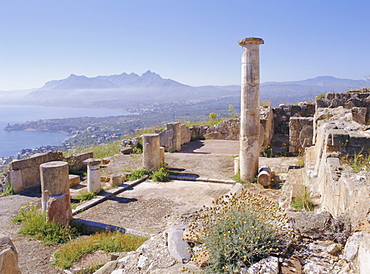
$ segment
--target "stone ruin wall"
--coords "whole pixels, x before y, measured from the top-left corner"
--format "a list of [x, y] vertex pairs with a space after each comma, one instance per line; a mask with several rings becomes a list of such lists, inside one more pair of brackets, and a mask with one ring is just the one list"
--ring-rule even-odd
[[180, 150], [182, 145], [186, 143], [191, 141], [192, 137], [192, 134], [191, 129], [189, 129], [186, 125], [177, 122], [173, 123], [166, 124], [167, 128], [167, 129], [155, 133], [158, 133], [160, 137], [160, 145], [162, 148], [163, 146], [166, 151], [176, 151]]
[[313, 117], [315, 112], [315, 104], [304, 103], [300, 103], [296, 105], [290, 105], [280, 104], [279, 107], [273, 108], [274, 116], [274, 134], [290, 134], [290, 117]]
[[84, 153], [73, 156], [66, 159], [63, 156], [62, 152], [46, 152], [48, 153], [37, 154], [30, 157], [26, 159], [20, 160], [16, 160], [10, 163], [10, 167], [7, 173], [7, 177], [12, 184], [14, 192], [17, 193], [29, 188], [41, 185], [40, 170], [40, 165], [44, 163], [55, 161], [62, 161], [67, 160], [71, 163], [70, 168], [70, 172], [76, 171], [84, 167], [82, 161], [88, 158], [92, 158], [92, 152], [88, 153]]
[[[240, 126], [240, 122], [239, 118], [233, 118], [235, 119], [226, 120], [221, 123], [211, 127], [207, 126], [198, 126], [190, 128], [191, 136], [192, 140], [208, 138], [210, 139], [233, 140], [239, 140]], [[274, 109], [269, 107], [267, 108], [261, 108], [260, 117], [260, 140], [261, 148], [265, 148], [269, 145], [274, 133], [274, 113], [273, 115]]]
[[[370, 155], [370, 129], [368, 117], [370, 105], [370, 93], [350, 92], [340, 94], [334, 93], [327, 93], [325, 98], [316, 98], [317, 106], [316, 112], [313, 119], [313, 145], [305, 149], [305, 169], [301, 172], [302, 176], [301, 179], [311, 192], [312, 197], [320, 204], [319, 211], [328, 211], [332, 213], [334, 217], [344, 217], [349, 219], [353, 224], [358, 225], [370, 217], [370, 177], [368, 171], [362, 171], [358, 173], [353, 173], [352, 168], [341, 163], [340, 158], [347, 155]], [[293, 124], [295, 118], [292, 118]]]
[[351, 109], [353, 114], [353, 120], [361, 124], [365, 124], [369, 123], [370, 119], [370, 92], [363, 92], [356, 90], [351, 91], [347, 91], [346, 93], [327, 93], [324, 98], [320, 98], [316, 97], [316, 109], [323, 108], [333, 108], [342, 107], [346, 109]]

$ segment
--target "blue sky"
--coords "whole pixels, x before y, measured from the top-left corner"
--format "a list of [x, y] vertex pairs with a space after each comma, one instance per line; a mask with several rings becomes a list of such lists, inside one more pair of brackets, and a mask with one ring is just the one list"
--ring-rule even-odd
[[246, 37], [261, 37], [266, 41], [261, 47], [261, 82], [272, 81], [292, 81], [327, 75], [352, 79], [365, 79], [365, 75], [370, 74], [370, 1], [360, 0], [319, 0], [242, 0], [189, 0], [185, 1], [171, 0], [138, 0], [134, 1], [116, 0], [52, 0], [0, 0], [0, 90], [9, 90], [41, 87], [46, 81], [65, 78], [72, 74], [90, 76], [118, 74], [124, 72], [141, 74], [150, 69], [162, 76], [190, 85], [219, 85], [240, 84], [240, 65], [242, 50], [237, 41]]

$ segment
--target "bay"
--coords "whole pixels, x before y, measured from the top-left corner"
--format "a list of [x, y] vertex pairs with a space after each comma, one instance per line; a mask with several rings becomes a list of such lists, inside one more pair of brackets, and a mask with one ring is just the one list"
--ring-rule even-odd
[[38, 147], [50, 145], [51, 146], [58, 146], [70, 136], [60, 133], [38, 132], [10, 131], [5, 131], [4, 128], [8, 123], [12, 124], [25, 122], [28, 121], [36, 121], [42, 119], [64, 118], [85, 117], [101, 117], [125, 115], [130, 115], [126, 111], [118, 109], [99, 109], [56, 107], [33, 106], [27, 105], [0, 105], [0, 157], [5, 157], [13, 155], [19, 152], [20, 150], [29, 148], [32, 149]]

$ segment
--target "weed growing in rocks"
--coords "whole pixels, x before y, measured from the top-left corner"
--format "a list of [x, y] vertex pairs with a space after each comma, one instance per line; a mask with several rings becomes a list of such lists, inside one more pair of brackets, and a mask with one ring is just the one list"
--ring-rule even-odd
[[141, 178], [147, 175], [153, 180], [159, 182], [165, 182], [169, 180], [169, 173], [170, 173], [166, 163], [165, 163], [157, 170], [150, 172], [145, 169], [142, 169], [134, 171], [130, 174], [129, 179], [131, 181], [133, 181]]
[[357, 154], [352, 155], [354, 156], [347, 155], [341, 158], [341, 162], [347, 164], [352, 167], [353, 171], [353, 172], [357, 173], [364, 170], [369, 172], [370, 168], [370, 155], [366, 156], [364, 156], [361, 152]]
[[276, 254], [279, 250], [281, 242], [291, 238], [294, 235], [286, 227], [287, 217], [283, 214], [281, 215], [277, 213], [277, 204], [266, 197], [259, 194], [255, 194], [248, 191], [244, 191], [239, 195], [226, 195], [216, 200], [214, 206], [210, 207], [204, 207], [197, 211], [198, 220], [191, 223], [188, 241], [196, 244], [203, 251], [193, 254], [193, 260], [198, 261], [206, 254], [209, 256], [205, 269], [206, 273], [237, 273], [243, 268], [247, 267], [263, 258], [272, 254]]
[[150, 174], [150, 172], [145, 169], [138, 169], [140, 170], [136, 170], [131, 173], [129, 177], [129, 180], [132, 181], [139, 179], [145, 176]]
[[169, 169], [163, 166], [161, 168], [153, 172], [152, 171], [151, 177], [154, 181], [161, 182], [167, 182], [169, 179]]
[[291, 205], [294, 208], [298, 211], [312, 211], [316, 205], [310, 198], [310, 193], [305, 187], [304, 190], [301, 194], [300, 196], [293, 198]]
[[78, 194], [76, 198], [81, 202], [85, 201], [90, 200], [97, 197], [97, 195], [93, 192], [83, 192], [79, 194]]
[[46, 222], [46, 214], [37, 209], [37, 204], [33, 204], [32, 202], [27, 206], [23, 206], [20, 208], [20, 212], [18, 216], [14, 217], [13, 221], [21, 223], [22, 227], [19, 232], [21, 234], [30, 235], [39, 240], [46, 245], [50, 245], [64, 243], [78, 236], [77, 230], [69, 226], [64, 226], [51, 221], [52, 222]]
[[117, 231], [113, 232], [109, 231], [104, 231], [106, 232], [97, 233], [89, 237], [76, 240], [66, 244], [60, 248], [54, 257], [54, 264], [60, 268], [65, 269], [71, 266], [75, 262], [79, 260], [83, 255], [89, 254], [97, 250], [102, 250], [108, 253], [113, 252], [119, 252], [136, 250], [147, 238], [139, 236], [128, 234], [123, 234]]
[[13, 187], [11, 182], [10, 182], [6, 185], [5, 190], [3, 193], [4, 196], [9, 196], [14, 194], [14, 192]]

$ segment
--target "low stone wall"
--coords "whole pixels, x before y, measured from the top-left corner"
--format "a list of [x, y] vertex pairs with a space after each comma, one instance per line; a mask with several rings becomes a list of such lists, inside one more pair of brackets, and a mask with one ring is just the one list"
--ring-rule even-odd
[[69, 164], [69, 172], [74, 174], [82, 170], [86, 171], [86, 164], [82, 163], [86, 160], [90, 158], [93, 158], [93, 152], [85, 152], [87, 153], [82, 153], [70, 156], [65, 159]]
[[[211, 127], [207, 126], [199, 126], [190, 128], [191, 134], [192, 139], [201, 139], [208, 138], [212, 139], [231, 140], [239, 140], [240, 126], [240, 122], [239, 117], [235, 119], [226, 120], [221, 123]], [[272, 137], [274, 133], [274, 129], [273, 108], [262, 108], [260, 114], [260, 141], [261, 147], [267, 147], [270, 143]]]
[[8, 172], [8, 177], [11, 181], [13, 188], [14, 192], [17, 193], [25, 189], [32, 187], [37, 186], [41, 184], [39, 166], [44, 163], [54, 161], [58, 161], [63, 159], [63, 154], [60, 152], [46, 152], [48, 153], [37, 154], [26, 159], [22, 160], [17, 160], [10, 163], [10, 168]]
[[18, 193], [24, 190], [32, 187], [41, 185], [40, 170], [40, 165], [44, 163], [55, 161], [67, 161], [69, 164], [69, 173], [75, 173], [80, 170], [83, 170], [87, 166], [82, 162], [85, 160], [93, 157], [93, 152], [83, 153], [64, 158], [62, 152], [46, 152], [48, 153], [37, 154], [30, 157], [26, 159], [20, 160], [16, 160], [10, 163], [8, 174], [8, 180], [10, 180], [12, 184], [14, 192]]

